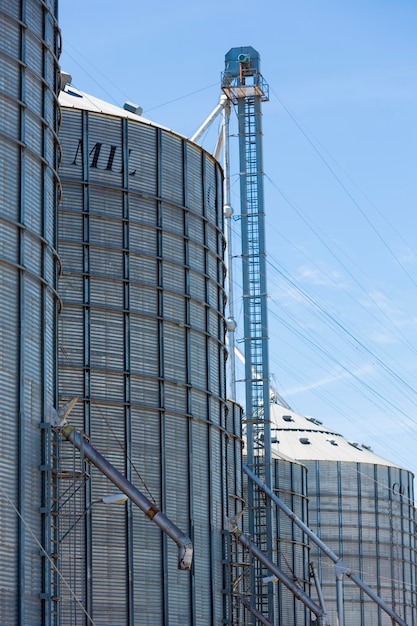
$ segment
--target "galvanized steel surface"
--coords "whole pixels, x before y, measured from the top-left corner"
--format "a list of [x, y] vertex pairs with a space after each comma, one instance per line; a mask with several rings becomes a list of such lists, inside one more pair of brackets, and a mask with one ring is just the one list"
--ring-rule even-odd
[[[367, 584], [410, 626], [417, 624], [415, 516], [412, 473], [394, 467], [357, 463], [322, 461], [305, 461], [308, 470], [309, 508], [309, 525], [322, 541], [343, 558], [344, 563]], [[344, 580], [344, 608], [345, 626], [391, 626], [391, 618], [382, 611], [350, 581]], [[325, 600], [331, 621], [336, 619], [334, 567], [311, 546], [311, 558], [317, 562]]]
[[245, 558], [244, 549], [230, 532], [235, 523], [240, 529], [242, 525], [242, 516], [245, 509], [246, 503], [243, 497], [242, 455], [243, 451], [242, 427], [243, 409], [237, 402], [228, 401], [227, 405], [228, 409], [226, 420], [229, 437], [223, 441], [223, 453], [226, 460], [226, 480], [225, 491], [227, 495], [225, 502], [225, 513], [227, 524], [227, 529], [224, 535], [224, 546], [225, 580], [224, 584], [225, 594], [224, 619], [226, 624], [245, 624], [244, 617], [245, 611], [241, 599], [246, 597], [245, 577], [247, 567], [243, 564], [250, 561]]
[[[412, 474], [377, 455], [367, 446], [346, 439], [315, 418], [302, 416], [278, 405], [273, 405], [271, 414], [278, 443], [275, 450], [293, 456], [308, 469], [309, 526], [345, 563], [359, 577], [410, 626], [417, 625], [417, 598], [416, 594], [417, 560], [415, 536], [415, 512]], [[391, 626], [391, 618], [384, 613], [350, 581], [344, 579], [344, 608], [345, 626]], [[331, 622], [336, 620], [335, 573], [333, 564], [319, 554], [315, 546], [311, 544], [310, 557], [317, 565]]]
[[[292, 524], [291, 520], [279, 509], [275, 509], [275, 534], [274, 559], [281, 570], [301, 587], [308, 596], [311, 592], [311, 587], [309, 565], [309, 550], [308, 539], [300, 529]], [[273, 476], [274, 492], [304, 523], [308, 524], [307, 475], [307, 470], [304, 465], [283, 459], [273, 459]], [[275, 615], [276, 623], [288, 626], [307, 626], [310, 622], [310, 614], [304, 605], [282, 584], [277, 584], [275, 592]]]
[[[61, 207], [59, 249], [64, 263], [60, 291], [65, 306], [60, 323], [60, 396], [66, 399], [77, 394], [84, 401], [72, 412], [72, 421], [87, 433], [98, 450], [145, 493], [183, 530], [190, 533], [195, 548], [193, 573], [178, 572], [176, 548], [135, 509], [93, 504], [112, 489], [107, 480], [93, 470], [85, 495], [86, 513], [80, 523], [83, 527], [86, 580], [90, 580], [87, 598], [92, 598], [88, 609], [94, 619], [116, 625], [216, 624], [223, 618], [223, 514], [226, 504], [226, 451], [229, 439], [225, 397], [224, 290], [222, 186], [221, 169], [204, 150], [166, 130], [134, 118], [111, 116], [92, 111], [64, 108], [60, 135], [64, 155], [60, 171], [64, 193]], [[69, 621], [74, 605], [65, 597], [62, 616]]]
[[[120, 472], [92, 446], [85, 435], [76, 431], [69, 423], [59, 428], [63, 436], [73, 444], [75, 448], [82, 452], [87, 460], [98, 468], [100, 472], [108, 478], [121, 492], [114, 495], [105, 496], [101, 499], [103, 503], [123, 503], [128, 499], [144, 512], [148, 519], [152, 520], [158, 527], [178, 545], [178, 570], [190, 570], [192, 565], [193, 549], [191, 539], [170, 520], [140, 491]], [[121, 499], [121, 495], [126, 497]]]
[[57, 114], [58, 64], [60, 35], [56, 20], [56, 2], [38, 0], [4, 1], [0, 3], [0, 272], [2, 291], [0, 301], [1, 369], [2, 393], [0, 420], [2, 432], [1, 475], [0, 596], [0, 623], [9, 626], [52, 623], [50, 599], [52, 594], [50, 566], [29, 531], [50, 551], [50, 491], [51, 487], [50, 456], [50, 430], [46, 422], [49, 409], [55, 403], [56, 383], [55, 337], [57, 304], [56, 285], [56, 268], [57, 264], [55, 222], [57, 199]]

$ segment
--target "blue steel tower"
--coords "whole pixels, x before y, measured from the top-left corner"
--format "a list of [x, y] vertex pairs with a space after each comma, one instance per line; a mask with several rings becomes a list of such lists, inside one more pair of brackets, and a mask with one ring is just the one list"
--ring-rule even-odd
[[[263, 177], [261, 103], [269, 99], [268, 88], [260, 72], [260, 57], [258, 52], [251, 47], [231, 48], [225, 58], [225, 71], [222, 77], [222, 88], [224, 93], [237, 108], [239, 141], [240, 183], [243, 289], [246, 427], [247, 445], [247, 464], [265, 484], [272, 488], [271, 434], [270, 413], [270, 387], [268, 341], [265, 223]], [[249, 530], [255, 543], [272, 559], [273, 554], [272, 511], [270, 503], [266, 503], [252, 482], [248, 480], [248, 508]], [[273, 621], [273, 584], [265, 585], [261, 579], [268, 574], [261, 564], [257, 563], [252, 569], [251, 590], [252, 607]]]

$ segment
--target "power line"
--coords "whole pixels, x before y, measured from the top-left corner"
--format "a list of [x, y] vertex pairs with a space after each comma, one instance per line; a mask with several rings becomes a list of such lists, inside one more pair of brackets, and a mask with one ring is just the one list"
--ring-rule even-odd
[[402, 377], [390, 367], [367, 346], [363, 341], [359, 339], [345, 326], [319, 302], [309, 295], [306, 291], [296, 284], [295, 280], [291, 276], [286, 276], [284, 272], [277, 267], [271, 264], [276, 272], [281, 276], [307, 300], [324, 318], [329, 320], [336, 329], [338, 329], [352, 341], [354, 345], [360, 347], [365, 353], [373, 358], [385, 372], [389, 374], [394, 379], [404, 386], [408, 391], [417, 397], [417, 390], [413, 387]]
[[313, 149], [323, 163], [361, 214], [363, 218], [386, 249], [407, 276], [413, 285], [417, 288], [417, 283], [402, 263], [398, 257], [376, 227], [368, 217], [365, 212], [324, 156], [298, 121], [295, 115], [271, 87], [270, 90], [280, 103], [301, 133]]

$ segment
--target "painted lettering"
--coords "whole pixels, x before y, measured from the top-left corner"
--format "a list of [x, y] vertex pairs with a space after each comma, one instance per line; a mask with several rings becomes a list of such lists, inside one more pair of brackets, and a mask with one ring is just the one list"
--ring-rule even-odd
[[[118, 146], [114, 145], [107, 146], [101, 142], [96, 142], [89, 152], [89, 157], [91, 157], [89, 164], [89, 167], [95, 169], [100, 169], [114, 172], [115, 159], [118, 148]], [[79, 165], [78, 161], [79, 157], [82, 161], [83, 150], [82, 152], [83, 145], [82, 140], [79, 140], [73, 161], [72, 160], [71, 165]], [[106, 158], [107, 149], [109, 150], [105, 167], [103, 167], [104, 162], [100, 168], [100, 157], [102, 157], [101, 162]], [[135, 176], [137, 171], [136, 168], [129, 172], [129, 176]], [[130, 161], [133, 150], [129, 148], [128, 153], [128, 159]], [[118, 173], [123, 174], [123, 167]]]
[[71, 164], [72, 165], [78, 165], [77, 160], [79, 152], [81, 151], [81, 158], [82, 156], [82, 140], [79, 140], [78, 143], [77, 148], [74, 159]]
[[92, 154], [92, 160], [89, 167], [93, 168], [98, 169], [98, 162], [100, 154], [101, 149], [103, 144], [101, 143], [96, 143], [95, 145], [90, 152], [90, 157]]

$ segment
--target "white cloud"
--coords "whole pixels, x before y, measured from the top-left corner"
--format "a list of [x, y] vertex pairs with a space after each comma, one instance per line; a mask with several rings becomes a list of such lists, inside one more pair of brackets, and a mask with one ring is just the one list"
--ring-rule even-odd
[[369, 296], [372, 300], [378, 307], [382, 311], [389, 317], [401, 318], [402, 314], [401, 310], [397, 307], [393, 305], [393, 301], [388, 298], [386, 294], [380, 291], [370, 291]]
[[313, 285], [344, 289], [345, 286], [342, 274], [336, 270], [333, 269], [328, 271], [308, 266], [301, 266], [298, 271], [300, 279]]
[[370, 334], [370, 339], [375, 343], [383, 345], [391, 345], [397, 343], [397, 338], [393, 336], [393, 334], [388, 332], [380, 331], [375, 331]]
[[303, 385], [284, 390], [283, 395], [286, 396], [294, 395], [322, 387], [330, 385], [338, 381], [355, 377], [363, 377], [370, 374], [374, 369], [371, 364], [366, 364], [352, 371], [340, 371], [339, 373], [319, 379]]

